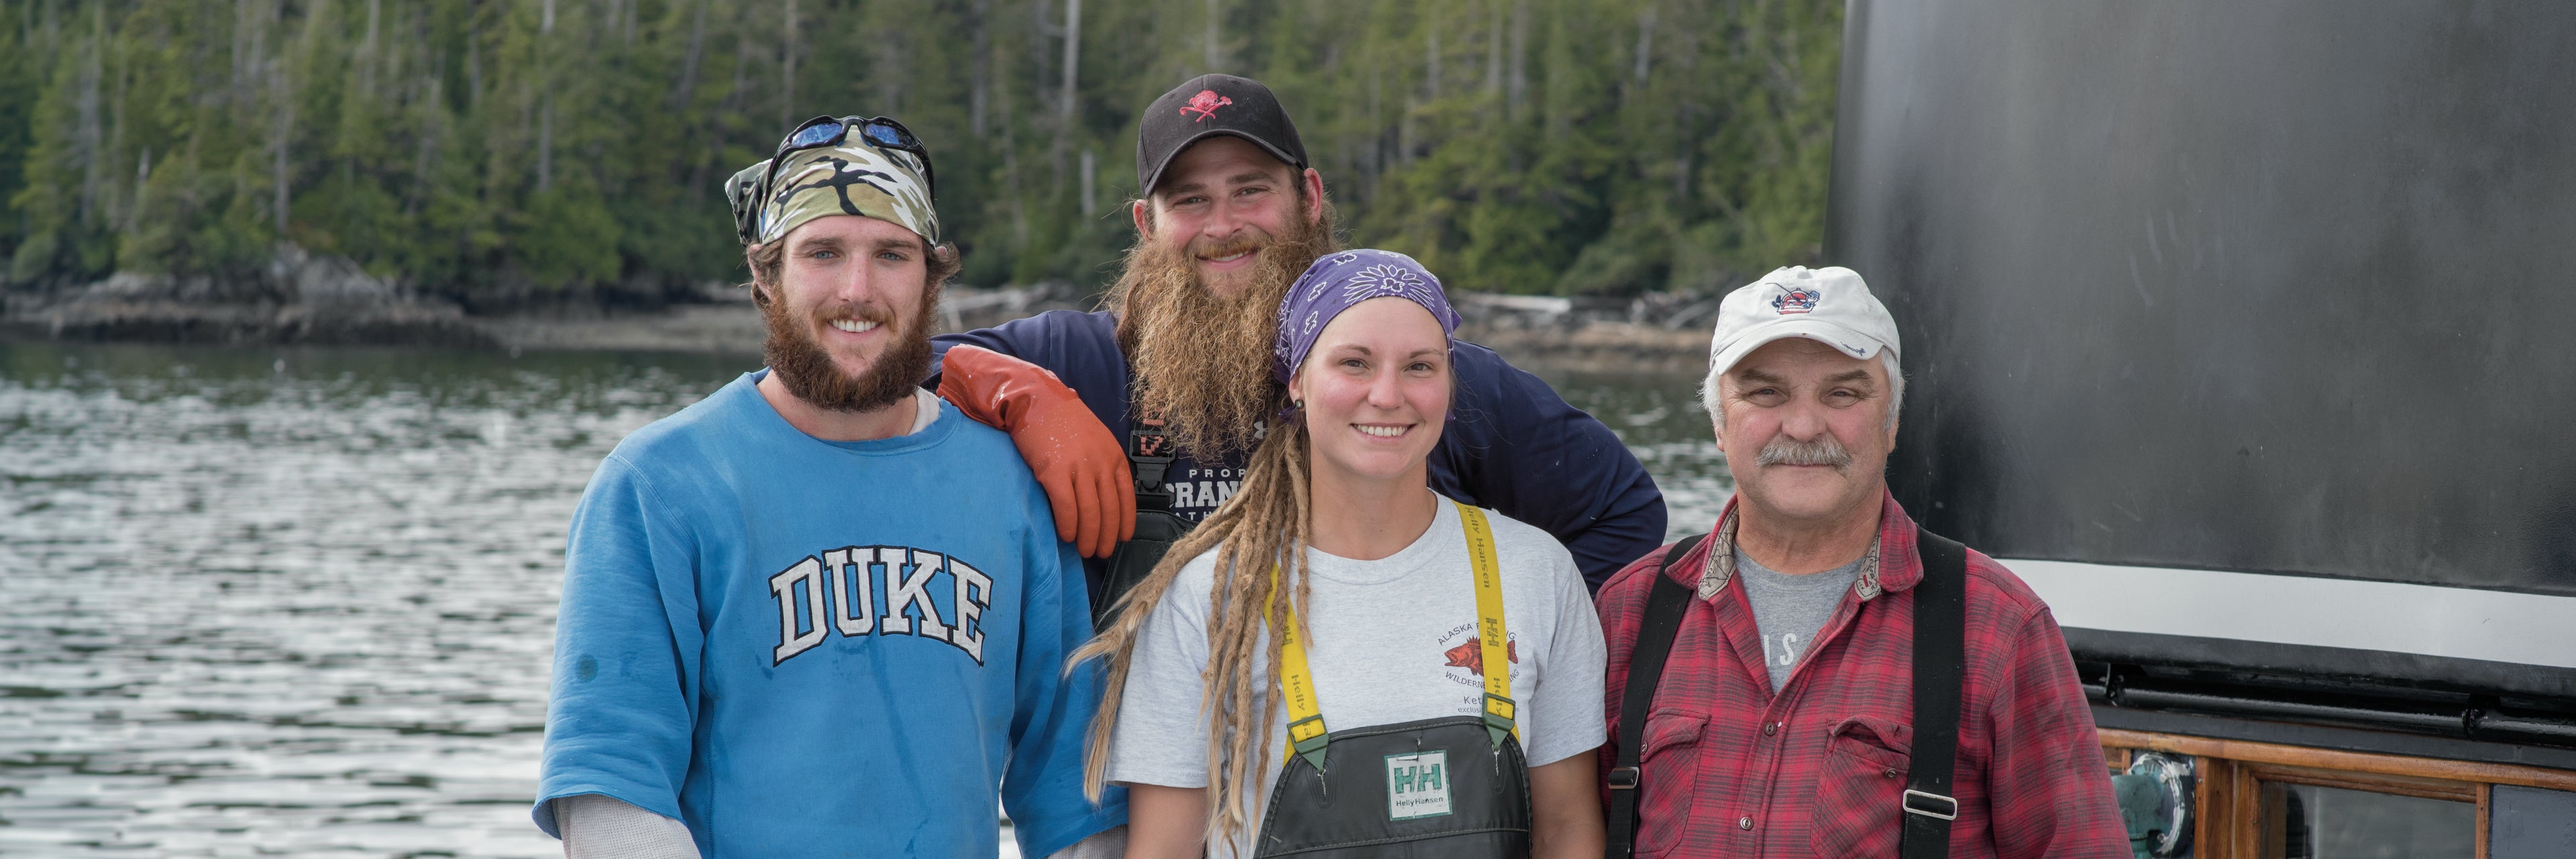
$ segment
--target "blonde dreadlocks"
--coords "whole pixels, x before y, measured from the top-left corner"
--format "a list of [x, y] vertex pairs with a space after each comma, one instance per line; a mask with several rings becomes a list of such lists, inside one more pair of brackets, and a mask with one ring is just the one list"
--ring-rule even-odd
[[[1261, 794], [1258, 780], [1271, 766], [1270, 730], [1282, 705], [1277, 675], [1282, 623], [1306, 617], [1310, 592], [1306, 554], [1310, 533], [1309, 438], [1301, 416], [1277, 424], [1256, 446], [1239, 490], [1164, 556], [1146, 579], [1130, 590], [1114, 609], [1112, 623], [1072, 655], [1073, 664], [1104, 656], [1109, 660], [1104, 694], [1091, 730], [1086, 766], [1086, 792], [1096, 802], [1105, 783], [1110, 741], [1142, 627], [1189, 561], [1213, 549], [1217, 551], [1215, 581], [1210, 598], [1208, 667], [1202, 676], [1202, 714], [1208, 724], [1206, 757], [1211, 812], [1207, 833], [1209, 843], [1223, 843], [1248, 825], [1247, 803]], [[1287, 592], [1294, 614], [1272, 610], [1274, 592]], [[1253, 654], [1266, 643], [1267, 671], [1254, 671]], [[1284, 405], [1285, 393], [1274, 388], [1273, 407]]]

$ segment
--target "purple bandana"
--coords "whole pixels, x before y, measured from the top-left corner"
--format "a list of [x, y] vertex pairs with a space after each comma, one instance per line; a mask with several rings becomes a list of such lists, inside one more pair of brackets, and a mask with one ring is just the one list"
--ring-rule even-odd
[[1408, 255], [1385, 250], [1363, 249], [1331, 254], [1317, 260], [1297, 279], [1281, 302], [1273, 363], [1274, 379], [1286, 385], [1307, 357], [1321, 331], [1343, 311], [1363, 301], [1381, 297], [1401, 297], [1423, 306], [1440, 323], [1445, 335], [1453, 335], [1461, 320], [1447, 301], [1439, 280]]

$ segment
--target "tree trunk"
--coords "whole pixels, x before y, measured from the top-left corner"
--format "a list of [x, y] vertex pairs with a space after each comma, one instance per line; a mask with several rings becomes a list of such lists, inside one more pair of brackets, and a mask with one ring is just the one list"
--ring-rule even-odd
[[1215, 73], [1223, 70], [1223, 53], [1221, 41], [1221, 0], [1207, 0], [1207, 13], [1205, 25], [1205, 56], [1206, 72]]
[[136, 175], [133, 203], [129, 211], [129, 219], [125, 229], [129, 231], [139, 230], [143, 221], [148, 197], [148, 186], [151, 169], [152, 148], [147, 144], [142, 150]]
[[1505, 45], [1503, 0], [1487, 0], [1489, 24], [1487, 31], [1487, 57], [1484, 91], [1487, 96], [1498, 98], [1502, 90], [1504, 43]]
[[1441, 65], [1440, 22], [1437, 18], [1437, 7], [1433, 7], [1432, 13], [1435, 17], [1426, 25], [1426, 66], [1425, 101], [1434, 100], [1439, 97], [1442, 71]]
[[425, 108], [421, 109], [422, 122], [417, 134], [418, 144], [415, 166], [415, 191], [406, 202], [405, 216], [415, 216], [434, 193], [433, 169], [435, 153], [435, 145], [440, 127], [439, 120], [444, 114], [441, 98], [443, 82], [433, 75], [427, 81], [422, 99]]
[[1636, 86], [1643, 87], [1647, 83], [1650, 69], [1652, 49], [1652, 36], [1656, 21], [1656, 9], [1650, 5], [1641, 10], [1638, 17], [1639, 35], [1634, 63], [1633, 75]]
[[554, 94], [551, 88], [547, 88], [543, 96], [539, 117], [539, 127], [537, 192], [547, 192], [551, 186], [551, 164], [553, 149], [552, 121], [554, 113]]
[[1027, 195], [1021, 191], [1023, 184], [1015, 137], [1008, 77], [997, 78], [994, 93], [996, 112], [1001, 118], [999, 125], [1000, 149], [1003, 161], [1003, 185], [1011, 191], [1007, 197], [1010, 211], [1014, 251], [1025, 251], [1029, 245], [1031, 232], [1026, 202]]
[[1514, 0], [1513, 18], [1509, 49], [1510, 59], [1507, 85], [1506, 116], [1515, 119], [1527, 99], [1529, 82], [1527, 63], [1528, 41], [1531, 18], [1530, 0]]
[[280, 57], [275, 75], [278, 110], [277, 136], [273, 150], [273, 202], [274, 228], [280, 241], [285, 238], [289, 221], [290, 191], [290, 179], [289, 166], [295, 117], [292, 82], [285, 66], [285, 59]]
[[362, 95], [373, 98], [376, 64], [377, 37], [379, 25], [381, 0], [368, 0], [368, 18], [364, 37], [355, 57], [360, 73], [359, 91]]
[[82, 190], [78, 223], [89, 225], [102, 209], [101, 149], [104, 142], [101, 91], [106, 36], [103, 2], [92, 0], [94, 30], [87, 57], [79, 74], [80, 94], [76, 103], [78, 148], [74, 155], [82, 170]]
[[779, 105], [779, 123], [782, 135], [791, 125], [795, 90], [795, 52], [797, 28], [797, 0], [786, 0], [784, 11], [784, 25], [782, 33], [782, 95]]
[[1080, 162], [1080, 197], [1081, 213], [1086, 219], [1097, 215], [1097, 206], [1095, 195], [1096, 153], [1093, 149], [1087, 147], [1081, 151]]
[[[1081, 0], [1066, 0], [1066, 9], [1060, 113], [1066, 133], [1070, 134], [1078, 100], [1078, 62], [1081, 39]], [[1087, 200], [1084, 208], [1090, 207]]]
[[475, 112], [479, 107], [480, 96], [483, 91], [482, 71], [479, 60], [479, 34], [472, 25], [469, 20], [465, 35], [467, 50], [466, 58], [468, 91], [466, 101], [468, 112]]
[[692, 27], [685, 47], [681, 72], [675, 83], [670, 100], [671, 108], [676, 111], [685, 108], [689, 97], [694, 89], [702, 56], [706, 22], [706, 13], [710, 0], [689, 0], [695, 5]]
[[988, 132], [987, 111], [990, 97], [992, 61], [989, 26], [988, 22], [991, 0], [975, 0], [972, 9], [973, 19], [969, 106], [971, 134], [980, 140]]

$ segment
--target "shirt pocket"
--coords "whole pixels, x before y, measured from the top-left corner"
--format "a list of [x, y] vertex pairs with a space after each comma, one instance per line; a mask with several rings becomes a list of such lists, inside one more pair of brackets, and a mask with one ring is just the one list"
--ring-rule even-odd
[[1660, 826], [1643, 827], [1635, 834], [1637, 855], [1651, 857], [1672, 853], [1694, 816], [1701, 766], [1701, 744], [1708, 715], [1675, 710], [1658, 710], [1648, 715], [1640, 757], [1641, 794], [1638, 799], [1640, 818], [1662, 821]]
[[1907, 786], [1910, 757], [1910, 727], [1887, 719], [1864, 716], [1845, 719], [1832, 728], [1817, 783], [1817, 803], [1811, 831], [1811, 846], [1819, 857], [1896, 857], [1901, 838], [1903, 793]]

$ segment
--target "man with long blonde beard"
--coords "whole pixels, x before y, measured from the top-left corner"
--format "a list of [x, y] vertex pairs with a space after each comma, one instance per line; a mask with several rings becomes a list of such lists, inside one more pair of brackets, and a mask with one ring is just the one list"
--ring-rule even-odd
[[[1336, 247], [1333, 210], [1292, 122], [1269, 89], [1254, 80], [1206, 74], [1167, 92], [1146, 110], [1139, 129], [1138, 174], [1146, 196], [1130, 206], [1139, 237], [1100, 312], [1056, 311], [991, 328], [933, 338], [943, 363], [939, 392], [971, 415], [1011, 431], [1023, 454], [1086, 463], [1095, 476], [1048, 482], [1061, 535], [1082, 547], [1094, 605], [1105, 613], [1182, 530], [1213, 512], [1238, 487], [1250, 449], [1271, 416], [1262, 412], [1280, 299], [1305, 267]], [[1608, 428], [1487, 348], [1459, 341], [1453, 412], [1429, 464], [1431, 489], [1544, 529], [1568, 547], [1592, 587], [1658, 545], [1665, 533], [1664, 501], [1644, 469]], [[1069, 408], [1027, 408], [1032, 392], [1069, 387], [1097, 424], [1075, 434], [1061, 415]], [[1125, 448], [1071, 455], [1101, 426], [1127, 443]], [[1115, 489], [1056, 494], [1058, 485]]]

